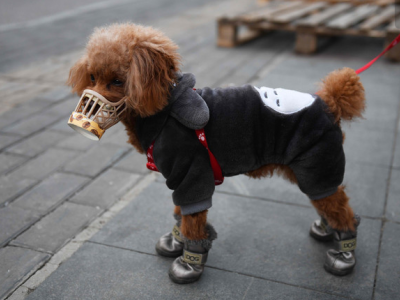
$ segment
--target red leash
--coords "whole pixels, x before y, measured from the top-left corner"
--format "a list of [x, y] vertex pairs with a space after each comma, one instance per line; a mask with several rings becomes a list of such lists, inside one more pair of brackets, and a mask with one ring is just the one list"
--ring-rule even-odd
[[361, 68], [356, 71], [357, 74], [359, 74], [366, 70], [367, 69], [373, 64], [383, 55], [397, 44], [400, 42], [400, 33], [382, 52], [376, 57], [367, 64]]

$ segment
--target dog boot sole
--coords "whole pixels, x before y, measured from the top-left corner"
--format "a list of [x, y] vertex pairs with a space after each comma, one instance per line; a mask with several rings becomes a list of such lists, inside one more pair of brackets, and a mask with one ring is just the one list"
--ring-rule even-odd
[[156, 247], [155, 248], [156, 252], [161, 256], [166, 257], [175, 258], [181, 256], [183, 252], [183, 250], [178, 252], [171, 252], [163, 251], [163, 250]]
[[354, 269], [354, 267], [350, 269], [344, 270], [338, 270], [333, 268], [326, 264], [324, 264], [324, 268], [327, 272], [337, 276], [345, 276], [351, 273]]
[[193, 283], [197, 281], [202, 277], [200, 276], [196, 278], [188, 279], [184, 279], [176, 278], [170, 271], [169, 273], [169, 277], [174, 283], [181, 284], [188, 284]]

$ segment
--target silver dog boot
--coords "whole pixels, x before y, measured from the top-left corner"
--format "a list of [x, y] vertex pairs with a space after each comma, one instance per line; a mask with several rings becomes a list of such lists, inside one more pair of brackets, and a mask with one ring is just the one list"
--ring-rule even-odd
[[211, 249], [212, 241], [216, 239], [217, 235], [213, 227], [208, 223], [206, 229], [208, 234], [208, 238], [203, 240], [193, 241], [195, 240], [189, 240], [183, 236], [184, 246], [183, 255], [177, 258], [172, 264], [169, 271], [169, 276], [172, 281], [179, 284], [185, 284], [192, 283], [199, 280], [204, 270], [204, 266], [207, 260], [209, 250]]
[[355, 266], [356, 262], [355, 252], [357, 241], [357, 228], [360, 223], [360, 217], [357, 215], [355, 215], [356, 225], [355, 223], [356, 230], [355, 232], [347, 231], [348, 232], [338, 231], [334, 231], [334, 241], [335, 249], [331, 249], [327, 251], [326, 256], [324, 267], [326, 271], [335, 275], [339, 276], [343, 276], [351, 273]]
[[180, 216], [173, 214], [177, 222], [174, 226], [171, 232], [164, 234], [158, 241], [155, 247], [156, 252], [161, 256], [170, 257], [177, 257], [182, 255], [184, 246], [183, 240], [181, 236], [180, 230], [180, 226], [181, 218]]
[[334, 237], [334, 230], [329, 226], [327, 221], [326, 220], [326, 219], [321, 216], [320, 220], [315, 220], [312, 225], [309, 232], [311, 236], [315, 239], [319, 241], [325, 242], [326, 241], [331, 241]]

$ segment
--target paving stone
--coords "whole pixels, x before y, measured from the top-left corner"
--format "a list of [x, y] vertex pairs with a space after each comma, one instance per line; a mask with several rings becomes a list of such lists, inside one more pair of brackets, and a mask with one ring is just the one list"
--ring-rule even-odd
[[128, 145], [132, 147], [131, 145], [127, 143], [128, 139], [128, 136], [126, 132], [125, 127], [122, 123], [119, 123], [107, 130], [104, 134], [102, 138], [101, 143], [108, 143], [115, 144], [123, 146], [128, 146]]
[[276, 73], [275, 67], [267, 76], [258, 78], [252, 82], [253, 85], [258, 87], [265, 86], [273, 88], [283, 88], [292, 90], [296, 90], [302, 92], [311, 93], [315, 93], [317, 90], [317, 86], [315, 82], [319, 80], [304, 76], [300, 77], [288, 74], [282, 74]]
[[[274, 72], [279, 72], [283, 74], [288, 73], [293, 74], [300, 78], [301, 76], [308, 77], [313, 76], [319, 81], [329, 73], [337, 69], [344, 67], [349, 67], [357, 70], [363, 64], [375, 53], [379, 53], [382, 49], [374, 53], [374, 48], [378, 50], [379, 46], [379, 42], [372, 45], [369, 41], [364, 39], [360, 42], [366, 42], [369, 46], [368, 50], [364, 49], [355, 55], [350, 53], [354, 48], [355, 44], [359, 42], [353, 37], [347, 37], [337, 43], [331, 45], [324, 51], [312, 56], [300, 56], [289, 50], [287, 57]], [[362, 73], [361, 78], [362, 82], [375, 82], [380, 79], [382, 83], [386, 83], [395, 86], [396, 78], [400, 73], [392, 63], [384, 60], [379, 60], [374, 66], [375, 71]]]
[[400, 263], [398, 257], [398, 249], [400, 249], [400, 241], [399, 236], [400, 228], [400, 224], [387, 223], [384, 226], [379, 262], [375, 292], [375, 299], [379, 300], [382, 299], [398, 299], [400, 292], [400, 272], [399, 274]]
[[27, 210], [15, 207], [5, 207], [0, 209], [0, 228], [2, 229], [0, 232], [0, 248], [39, 219], [39, 216], [34, 213]]
[[85, 188], [70, 199], [71, 202], [83, 204], [95, 207], [99, 206], [104, 209], [109, 207], [123, 196], [140, 178], [140, 176], [136, 174], [132, 174], [117, 170], [109, 169], [94, 180]]
[[368, 130], [362, 128], [362, 124], [358, 123], [357, 126], [345, 127], [344, 130], [346, 137], [344, 145], [344, 149], [347, 160], [355, 161], [363, 163], [381, 165], [390, 166], [392, 153], [392, 148], [394, 137], [394, 132], [370, 129]]
[[[385, 198], [386, 185], [389, 171], [388, 167], [362, 164], [348, 161], [346, 167], [345, 177], [343, 183], [347, 186], [346, 190], [351, 200], [351, 205], [356, 212], [362, 215], [367, 215], [373, 217], [382, 217]], [[252, 179], [242, 175], [233, 177], [225, 178], [224, 184], [217, 187], [216, 190], [226, 193], [254, 197], [288, 203], [293, 203], [301, 205], [311, 206], [307, 196], [302, 193], [297, 186], [277, 176], [271, 178], [259, 179]]]
[[[397, 109], [398, 104], [396, 100], [397, 95], [400, 93], [400, 87], [390, 84], [386, 79], [378, 78], [365, 79], [363, 74], [361, 78], [365, 88], [366, 102], [366, 111], [363, 113], [364, 119], [357, 121], [365, 129], [371, 130], [371, 129], [387, 131], [393, 132], [396, 127]], [[383, 98], [382, 96], [382, 90], [386, 90]]]
[[7, 299], [8, 300], [23, 300], [28, 296], [31, 291], [27, 288], [23, 286], [19, 286]]
[[1, 150], [14, 143], [20, 139], [20, 137], [19, 136], [11, 135], [0, 134], [0, 150]]
[[73, 134], [71, 133], [77, 134], [68, 124], [68, 117], [64, 118], [66, 119], [62, 119], [53, 125], [54, 126], [49, 127], [53, 130], [58, 131], [69, 134]]
[[240, 176], [229, 177], [225, 178], [224, 183], [221, 185], [216, 187], [216, 191], [233, 194], [256, 197], [268, 200], [271, 200], [288, 203], [293, 203], [301, 205], [306, 205], [311, 207], [308, 197], [301, 192], [297, 185], [292, 184], [286, 180], [278, 176], [273, 176], [272, 178], [254, 179], [248, 177], [244, 175], [238, 175]]
[[43, 215], [55, 207], [73, 194], [87, 183], [89, 178], [71, 174], [56, 173], [41, 182], [32, 189], [14, 201], [11, 205], [35, 212], [39, 215]]
[[[308, 234], [309, 226], [317, 216], [316, 212], [311, 208], [275, 203], [216, 193], [213, 202], [213, 207], [209, 212], [209, 219], [219, 234], [210, 253], [208, 265], [219, 269], [244, 273], [249, 275], [346, 297], [365, 299], [371, 298], [373, 288], [381, 222], [376, 220], [363, 219], [359, 231], [357, 255], [358, 263], [353, 274], [343, 277], [336, 277], [324, 271], [323, 266], [326, 251], [333, 246], [331, 243], [323, 244], [312, 239]], [[154, 246], [159, 237], [172, 228], [174, 221], [171, 215], [173, 207], [169, 190], [160, 183], [155, 182], [142, 192], [135, 201], [131, 203], [93, 237], [92, 241], [112, 246], [149, 253], [155, 253]]]
[[246, 296], [242, 299], [254, 300], [261, 299], [259, 300], [268, 299], [274, 300], [279, 299], [285, 299], [308, 300], [329, 300], [327, 299], [335, 300], [348, 299], [336, 295], [332, 295], [318, 292], [311, 290], [301, 288], [288, 285], [284, 285], [266, 280], [257, 279], [255, 278], [247, 291]]
[[50, 260], [45, 266], [38, 271], [25, 282], [24, 282], [23, 286], [29, 288], [31, 291], [37, 288], [50, 274], [56, 270], [58, 266], [50, 263]]
[[24, 82], [24, 80], [20, 80], [17, 82], [9, 81], [5, 84], [3, 84], [3, 88], [0, 89], [0, 97], [2, 104], [0, 109], [0, 113], [5, 114], [12, 109], [22, 104], [30, 103], [33, 95], [39, 94], [49, 89], [50, 86], [48, 84], [44, 84], [37, 82], [33, 82], [29, 80]]
[[74, 131], [68, 126], [69, 130], [70, 136], [66, 138], [63, 138], [57, 145], [57, 147], [64, 149], [69, 149], [81, 151], [86, 151], [93, 147], [98, 146], [100, 142], [93, 141]]
[[21, 283], [23, 279], [33, 273], [43, 265], [51, 256], [47, 254], [38, 252], [28, 249], [13, 247], [0, 248], [0, 300], [7, 295]]
[[129, 150], [128, 147], [122, 147], [114, 145], [108, 144], [100, 144], [99, 146], [79, 156], [64, 166], [64, 170], [72, 172], [78, 174], [94, 177], [106, 168], [110, 166], [120, 158], [124, 154]]
[[394, 155], [393, 167], [397, 169], [400, 169], [400, 124], [399, 122], [399, 127], [397, 136], [396, 140], [396, 144], [395, 148]]
[[53, 113], [43, 112], [44, 113], [37, 114], [22, 120], [15, 124], [9, 126], [3, 129], [4, 132], [18, 134], [24, 136], [29, 136], [35, 132], [48, 126], [60, 119], [60, 116]]
[[21, 120], [26, 119], [33, 115], [33, 114], [38, 112], [44, 109], [48, 106], [48, 102], [40, 101], [33, 101], [32, 103], [19, 105], [12, 109], [7, 111], [7, 112], [2, 114], [0, 120], [0, 129], [4, 128], [8, 126]]
[[[327, 58], [332, 58], [339, 59], [345, 61], [350, 61], [355, 60], [355, 63], [351, 66], [356, 69], [363, 66], [365, 63], [370, 61], [374, 56], [382, 51], [382, 45], [381, 40], [377, 39], [372, 39], [369, 37], [343, 36], [337, 42], [333, 43], [323, 51], [323, 55], [320, 56], [326, 59]], [[362, 73], [362, 76], [366, 76], [372, 73], [376, 76], [382, 75], [382, 78], [385, 72], [379, 72], [379, 67], [381, 66], [394, 65], [385, 59], [381, 60], [374, 64], [374, 68], [371, 69], [367, 72]], [[395, 66], [383, 68], [388, 71], [393, 70]], [[346, 67], [346, 64], [341, 65]]]
[[38, 182], [37, 180], [29, 179], [25, 179], [15, 180], [8, 177], [2, 176], [4, 177], [0, 177], [0, 191], [1, 189], [0, 198], [0, 208], [5, 205], [8, 205], [8, 203], [16, 198], [22, 194], [27, 190], [29, 189]]
[[64, 116], [67, 118], [67, 122], [69, 117], [76, 107], [79, 99], [77, 97], [73, 97], [62, 101], [61, 102], [51, 106], [45, 111], [46, 113], [55, 114], [60, 116]]
[[65, 99], [65, 98], [70, 97], [72, 96], [70, 87], [64, 86], [60, 86], [53, 89], [51, 90], [38, 96], [39, 99], [46, 100], [52, 102], [58, 102]]
[[41, 180], [45, 178], [50, 174], [57, 170], [63, 165], [71, 160], [76, 157], [77, 152], [71, 150], [51, 149], [51, 148], [45, 152], [12, 172], [8, 174], [9, 177], [19, 181], [22, 178], [26, 178], [37, 179]]
[[147, 161], [146, 156], [143, 154], [138, 153], [136, 150], [133, 150], [116, 164], [115, 164], [114, 168], [134, 173], [145, 174], [150, 173], [149, 169], [147, 169], [146, 165]]
[[28, 158], [22, 156], [10, 154], [6, 154], [2, 153], [0, 155], [0, 175], [8, 172], [17, 167], [26, 161], [27, 161]]
[[393, 168], [391, 175], [389, 190], [386, 211], [386, 217], [394, 221], [400, 222], [400, 207], [399, 203], [400, 195], [400, 170], [394, 170]]
[[[252, 44], [248, 44], [248, 48], [256, 52], [252, 55], [248, 55], [248, 60], [243, 64], [242, 64], [235, 70], [223, 79], [221, 86], [226, 86], [229, 84], [240, 86], [247, 83], [256, 76], [256, 74], [262, 70], [265, 66], [269, 64], [274, 57], [276, 57], [276, 53], [286, 47], [291, 46], [292, 42], [287, 38], [290, 38], [290, 34], [270, 34]], [[260, 51], [261, 47], [264, 50]], [[241, 52], [243, 51], [241, 48]]]
[[[18, 89], [14, 91], [3, 91], [0, 96], [4, 105], [8, 105], [12, 107], [16, 107], [20, 104], [30, 103], [34, 95], [37, 95], [47, 91], [51, 88], [51, 84], [48, 83], [27, 81], [23, 83], [20, 81], [16, 84], [18, 85]], [[3, 106], [2, 105], [1, 109], [4, 113]]]
[[9, 152], [23, 155], [33, 157], [45, 151], [50, 147], [69, 136], [62, 133], [46, 130], [39, 133], [29, 137], [14, 145], [6, 149], [7, 152]]
[[36, 250], [50, 252], [54, 253], [70, 239], [78, 233], [92, 220], [100, 213], [99, 209], [72, 203], [65, 203], [46, 216], [29, 229], [12, 241], [12, 245], [32, 248]]
[[168, 277], [168, 268], [173, 260], [90, 243], [86, 243], [66, 262], [58, 269], [27, 298], [28, 300], [43, 299], [51, 300], [68, 299], [131, 299], [135, 298], [146, 299], [250, 299], [287, 299], [294, 297], [293, 299], [342, 299], [333, 296], [293, 287], [278, 283], [257, 279], [242, 275], [221, 270], [207, 268], [201, 279], [197, 282], [189, 285], [179, 285], [172, 283]]
[[373, 217], [382, 217], [384, 208], [386, 188], [388, 179], [389, 169], [388, 167], [370, 165], [350, 162], [348, 160], [346, 167], [346, 171], [343, 183], [346, 187], [346, 191], [350, 199], [350, 204], [357, 214]]

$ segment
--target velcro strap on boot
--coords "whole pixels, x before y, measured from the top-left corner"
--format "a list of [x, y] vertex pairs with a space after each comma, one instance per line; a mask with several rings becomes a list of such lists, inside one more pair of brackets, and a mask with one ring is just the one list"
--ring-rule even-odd
[[208, 255], [208, 253], [201, 254], [190, 252], [186, 250], [184, 250], [183, 253], [183, 261], [190, 264], [201, 265], [206, 263]]
[[178, 226], [176, 225], [175, 224], [172, 230], [172, 234], [177, 241], [178, 239], [178, 241], [183, 243], [183, 240], [181, 236], [180, 235], [180, 230]]
[[339, 241], [335, 241], [335, 248], [340, 252], [348, 252], [352, 251], [356, 249], [357, 239], [355, 238], [353, 239], [343, 240]]
[[332, 233], [333, 229], [332, 231], [332, 228], [321, 219], [320, 222], [320, 227], [324, 232], [328, 233]]

